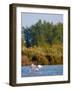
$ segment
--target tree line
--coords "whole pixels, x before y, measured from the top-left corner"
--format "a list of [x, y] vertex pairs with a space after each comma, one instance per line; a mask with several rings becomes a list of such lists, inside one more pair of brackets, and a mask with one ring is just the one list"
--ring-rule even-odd
[[64, 24], [60, 23], [55, 24], [44, 21], [43, 23], [40, 19], [37, 23], [29, 27], [24, 28], [26, 27], [22, 27], [22, 38], [24, 42], [25, 40], [25, 45], [28, 47], [37, 46], [49, 44], [50, 45], [58, 43], [63, 43], [63, 25]]

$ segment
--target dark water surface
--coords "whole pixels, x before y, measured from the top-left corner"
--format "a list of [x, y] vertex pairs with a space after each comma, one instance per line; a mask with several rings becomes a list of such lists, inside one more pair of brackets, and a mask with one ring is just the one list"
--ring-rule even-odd
[[38, 69], [40, 70], [35, 70], [35, 71], [30, 67], [32, 66], [23, 66], [21, 69], [21, 76], [24, 77], [38, 76], [52, 76], [59, 75], [63, 75], [63, 65], [43, 65], [42, 68]]

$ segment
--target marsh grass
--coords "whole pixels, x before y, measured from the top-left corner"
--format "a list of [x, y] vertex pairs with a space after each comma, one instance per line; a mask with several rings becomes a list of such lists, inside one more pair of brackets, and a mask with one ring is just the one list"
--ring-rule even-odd
[[22, 48], [22, 66], [25, 65], [29, 65], [32, 63], [32, 59], [34, 55], [37, 59], [38, 64], [43, 65], [52, 65], [63, 64], [63, 48], [61, 47], [64, 47], [60, 44], [55, 44], [57, 45], [54, 44], [50, 46], [49, 45], [43, 46], [37, 46], [39, 47], [36, 46], [28, 48], [27, 49], [24, 45]]

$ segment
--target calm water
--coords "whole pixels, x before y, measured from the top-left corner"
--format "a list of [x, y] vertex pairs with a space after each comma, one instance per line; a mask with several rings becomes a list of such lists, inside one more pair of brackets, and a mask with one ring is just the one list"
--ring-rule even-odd
[[21, 76], [24, 77], [38, 76], [50, 76], [55, 75], [53, 76], [58, 75], [63, 75], [63, 65], [45, 65], [37, 71], [32, 70], [31, 66], [23, 66], [21, 70]]

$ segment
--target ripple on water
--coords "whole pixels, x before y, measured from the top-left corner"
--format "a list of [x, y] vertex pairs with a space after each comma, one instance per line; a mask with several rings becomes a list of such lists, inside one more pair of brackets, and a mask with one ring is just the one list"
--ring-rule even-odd
[[24, 77], [38, 76], [50, 76], [59, 75], [63, 75], [63, 65], [44, 65], [43, 67], [38, 70], [31, 70], [33, 69], [29, 66], [23, 66], [21, 69], [21, 76]]

